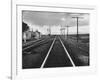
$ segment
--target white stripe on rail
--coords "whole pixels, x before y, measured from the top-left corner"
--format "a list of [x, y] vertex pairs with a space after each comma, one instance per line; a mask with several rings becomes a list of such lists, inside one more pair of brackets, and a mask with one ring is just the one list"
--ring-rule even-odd
[[45, 58], [40, 68], [43, 68], [48, 57], [51, 51], [51, 49], [52, 49], [56, 39], [56, 37], [55, 37], [51, 45]]
[[67, 55], [70, 60], [72, 65], [73, 65], [74, 68], [75, 66], [75, 65], [72, 59], [71, 58], [71, 57], [68, 52], [61, 39], [60, 40], [60, 36], [59, 39]]

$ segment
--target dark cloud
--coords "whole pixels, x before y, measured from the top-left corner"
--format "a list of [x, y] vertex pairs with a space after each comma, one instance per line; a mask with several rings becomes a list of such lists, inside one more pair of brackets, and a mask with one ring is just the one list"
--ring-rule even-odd
[[63, 25], [75, 26], [76, 24], [76, 20], [71, 18], [73, 17], [71, 16], [77, 16], [77, 15], [82, 17], [84, 18], [79, 20], [79, 24], [80, 26], [89, 25], [89, 14], [79, 13], [80, 14], [74, 13], [69, 13], [65, 12], [67, 13], [61, 12], [63, 13], [57, 12], [46, 12], [32, 11], [23, 11], [23, 21], [27, 23], [27, 24], [36, 25], [42, 26], [45, 25], [50, 25], [48, 26], [56, 25], [60, 25], [65, 26]]

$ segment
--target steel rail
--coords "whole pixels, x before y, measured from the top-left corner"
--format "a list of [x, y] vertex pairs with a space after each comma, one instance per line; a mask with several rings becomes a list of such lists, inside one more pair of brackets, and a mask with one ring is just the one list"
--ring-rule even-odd
[[49, 55], [52, 49], [56, 39], [56, 37], [55, 37], [51, 45], [45, 58], [40, 68], [43, 68]]
[[75, 66], [75, 64], [68, 52], [64, 44], [60, 38], [59, 36], [59, 39], [67, 55], [70, 60], [72, 65], [73, 65], [74, 68]]

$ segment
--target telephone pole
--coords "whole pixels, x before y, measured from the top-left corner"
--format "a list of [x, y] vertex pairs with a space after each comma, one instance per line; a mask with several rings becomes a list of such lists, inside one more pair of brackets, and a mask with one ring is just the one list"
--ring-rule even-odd
[[68, 37], [69, 31], [68, 27], [69, 28], [68, 24], [66, 27], [67, 27], [67, 39]]
[[51, 34], [51, 30], [50, 25], [47, 30], [48, 32], [49, 37]]
[[66, 36], [65, 33], [65, 27], [61, 27], [60, 32], [61, 30], [61, 35], [64, 35], [64, 38]]
[[81, 17], [71, 17], [74, 18], [77, 20], [77, 41], [78, 43], [79, 33], [79, 19], [83, 18]]

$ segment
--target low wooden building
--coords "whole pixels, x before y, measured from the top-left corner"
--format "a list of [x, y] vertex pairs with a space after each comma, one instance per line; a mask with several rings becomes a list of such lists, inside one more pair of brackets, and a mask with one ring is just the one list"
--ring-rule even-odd
[[38, 30], [34, 32], [32, 31], [28, 31], [30, 30], [23, 32], [22, 35], [22, 40], [25, 42], [32, 39], [32, 38], [39, 39], [41, 38], [41, 34]]
[[35, 31], [35, 38], [37, 39], [41, 38], [41, 33], [39, 31]]

